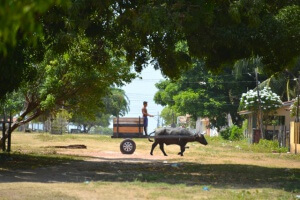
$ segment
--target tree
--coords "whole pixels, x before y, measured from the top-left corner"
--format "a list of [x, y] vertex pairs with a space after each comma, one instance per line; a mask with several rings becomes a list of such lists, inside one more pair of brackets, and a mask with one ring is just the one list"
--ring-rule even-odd
[[266, 121], [267, 120], [270, 113], [275, 111], [277, 109], [282, 106], [282, 101], [281, 101], [279, 96], [275, 93], [273, 93], [269, 87], [266, 87], [261, 90], [260, 89], [259, 95], [260, 97], [258, 99], [258, 95], [257, 91], [255, 91], [251, 90], [246, 93], [243, 93], [241, 98], [240, 101], [240, 110], [247, 110], [252, 111], [257, 118], [257, 126], [262, 133], [263, 138], [265, 138], [265, 135], [263, 131], [263, 117]]
[[131, 71], [127, 62], [121, 57], [115, 57], [113, 52], [109, 52], [115, 58], [104, 64], [95, 62], [93, 55], [97, 55], [97, 49], [91, 41], [83, 37], [78, 37], [67, 52], [62, 55], [58, 55], [50, 50], [46, 53], [43, 62], [32, 64], [36, 71], [36, 76], [34, 80], [23, 84], [19, 91], [24, 95], [24, 106], [18, 119], [12, 126], [12, 131], [21, 125], [29, 122], [46, 112], [54, 112], [63, 107], [69, 111], [74, 113], [79, 112], [86, 116], [92, 117], [95, 113], [93, 111], [105, 106], [104, 101], [100, 101], [109, 94], [111, 86], [121, 86], [136, 76]]
[[264, 70], [263, 72], [263, 63], [261, 62], [261, 58], [257, 57], [252, 58], [239, 60], [235, 62], [234, 67], [236, 78], [240, 78], [243, 74], [248, 74], [254, 78], [254, 75], [250, 75], [257, 69], [260, 75], [258, 89], [261, 90], [265, 87], [270, 87], [276, 94], [280, 95], [281, 101], [289, 101], [297, 96], [297, 91], [297, 81], [296, 81], [299, 76], [300, 64], [300, 58], [297, 58], [294, 66], [289, 69], [288, 68], [281, 72], [277, 72], [268, 76]]
[[22, 1], [1, 1], [0, 6], [0, 82], [0, 99], [5, 98], [5, 96], [8, 92], [12, 92], [19, 87], [22, 81], [25, 80], [30, 79], [30, 67], [27, 61], [27, 52], [23, 50], [28, 46], [35, 47], [39, 47], [39, 38], [43, 36], [43, 30], [41, 21], [36, 20], [42, 15], [55, 5], [64, 7], [68, 7], [69, 1], [53, 0], [34, 1], [28, 0]]
[[[137, 1], [128, 3], [124, 2], [118, 4], [122, 11], [119, 16], [120, 21], [125, 21], [129, 23], [123, 25], [131, 32], [129, 41], [135, 41], [134, 46], [138, 48], [134, 51], [144, 55], [146, 51], [141, 51], [147, 43], [149, 46], [149, 52], [157, 66], [161, 68], [163, 72], [174, 70], [165, 74], [173, 73], [178, 75], [178, 69], [182, 69], [188, 65], [193, 57], [206, 61], [206, 66], [211, 70], [221, 71], [226, 64], [232, 65], [237, 60], [257, 56], [261, 57], [266, 72], [272, 74], [291, 66], [299, 55], [300, 51], [300, 29], [300, 3], [296, 0], [281, 2], [283, 1], [265, 1], [261, 0], [257, 1], [240, 0], [234, 1], [178, 1]], [[177, 49], [177, 44], [183, 41], [187, 42], [188, 53]], [[136, 36], [140, 39], [137, 43], [135, 39]], [[182, 66], [177, 68], [174, 66]]]
[[[72, 43], [75, 34], [83, 34], [94, 42], [100, 50], [107, 48], [113, 49], [122, 55], [125, 53], [127, 62], [134, 63], [136, 71], [141, 71], [149, 62], [153, 63], [156, 69], [160, 69], [163, 74], [172, 78], [177, 77], [192, 65], [192, 57], [205, 61], [208, 69], [220, 72], [229, 65], [233, 65], [236, 60], [257, 56], [261, 57], [266, 72], [272, 74], [285, 69], [293, 65], [300, 52], [300, 5], [299, 0], [283, 1], [265, 1], [261, 0], [255, 1], [244, 0], [228, 1], [210, 1], [206, 0], [196, 1], [184, 1], [180, 0], [170, 1], [152, 1], [146, 0], [140, 1], [84, 0], [82, 1], [72, 1], [68, 7], [57, 4], [53, 6], [41, 6], [43, 12], [35, 18], [29, 17], [31, 24], [41, 25], [43, 35], [37, 39], [37, 44], [44, 43], [51, 47], [57, 52], [62, 53], [68, 49]], [[27, 42], [17, 38], [17, 43], [12, 49], [6, 48], [9, 56], [1, 66], [10, 66], [6, 69], [12, 68], [8, 62], [13, 58], [18, 59], [19, 67], [23, 69], [26, 65], [26, 57], [23, 50]], [[98, 54], [98, 62], [105, 62], [110, 59], [111, 55], [104, 51]], [[10, 71], [6, 74], [16, 74], [15, 80], [19, 83], [24, 75], [22, 70], [16, 70], [19, 74]], [[178, 47], [182, 42], [186, 42], [188, 48], [184, 51]], [[33, 16], [35, 9], [29, 10], [28, 16]], [[13, 86], [18, 83], [10, 82], [8, 87]], [[46, 50], [38, 52], [42, 54]], [[2, 94], [7, 90], [3, 89]]]
[[[36, 82], [36, 76], [47, 78], [45, 86], [53, 84], [53, 88], [41, 89], [41, 93], [27, 95], [26, 105], [30, 105], [20, 117], [23, 118], [32, 111], [41, 113], [55, 105], [65, 104], [73, 109], [88, 110], [87, 100], [82, 100], [82, 96], [75, 95], [77, 91], [68, 90], [58, 94], [54, 92], [64, 87], [65, 81], [77, 78], [86, 73], [90, 80], [95, 79], [90, 72], [103, 78], [101, 74], [108, 76], [105, 69], [111, 69], [111, 63], [127, 61], [128, 64], [134, 64], [136, 71], [140, 72], [149, 62], [153, 63], [156, 69], [160, 69], [164, 75], [175, 78], [191, 67], [193, 58], [204, 60], [209, 70], [221, 71], [232, 64], [237, 60], [256, 56], [261, 57], [266, 72], [271, 73], [281, 71], [293, 65], [300, 52], [300, 33], [299, 29], [300, 17], [299, 0], [283, 1], [250, 1], [246, 0], [228, 1], [184, 1], [180, 0], [170, 1], [141, 1], [83, 0], [73, 1], [67, 7], [51, 1], [44, 7], [42, 1], [37, 2], [27, 1], [33, 4], [33, 9], [17, 1], [12, 1], [27, 13], [16, 14], [26, 18], [34, 28], [26, 29], [28, 24], [20, 22], [21, 17], [17, 17], [16, 34], [12, 35], [16, 43], [10, 42], [5, 47], [7, 54], [0, 53], [1, 78], [0, 98], [19, 87], [32, 87], [33, 91], [38, 92], [37, 86], [43, 81]], [[65, 69], [59, 64], [68, 62], [69, 52], [75, 52], [82, 45], [77, 46], [79, 38], [89, 42], [91, 51], [86, 55], [87, 51], [78, 51], [77, 59], [73, 56], [71, 61], [77, 66], [71, 69], [79, 74], [65, 77], [55, 76], [56, 72], [64, 75]], [[113, 72], [110, 78], [112, 82], [122, 80], [121, 73], [127, 70], [127, 66], [119, 68], [120, 74]], [[88, 90], [80, 94], [88, 94], [89, 89], [94, 89], [95, 85], [83, 84], [75, 82]], [[47, 74], [36, 69], [42, 62]], [[2, 3], [1, 8], [5, 8], [3, 13], [7, 15], [9, 10]], [[101, 92], [104, 94], [109, 84], [104, 84]], [[183, 42], [187, 44], [187, 49], [179, 48]], [[6, 28], [11, 26], [11, 21], [7, 20], [9, 26], [2, 22]], [[211, 103], [218, 106], [222, 105], [223, 100], [217, 104]], [[28, 45], [30, 41], [34, 41], [35, 45]], [[98, 67], [97, 71], [88, 69]], [[77, 86], [80, 93], [83, 89]], [[40, 32], [36, 27], [42, 27]], [[178, 104], [178, 109], [184, 108]], [[105, 83], [110, 82], [104, 78]], [[87, 60], [83, 60], [84, 55]], [[56, 71], [58, 67], [60, 72]], [[69, 81], [72, 86], [73, 82]]]
[[193, 115], [192, 116], [195, 121], [199, 117], [205, 117], [209, 118], [212, 125], [218, 127], [223, 126], [227, 124], [226, 118], [227, 114], [230, 114], [234, 123], [240, 125], [241, 123], [241, 118], [237, 113], [239, 105], [239, 98], [243, 92], [247, 91], [247, 88], [255, 88], [255, 81], [247, 75], [243, 75], [237, 82], [234, 78], [233, 70], [227, 69], [224, 74], [214, 75], [206, 69], [205, 64], [206, 63], [195, 60], [193, 68], [182, 75], [176, 82], [168, 81], [164, 81], [156, 85], [159, 90], [155, 95], [154, 99], [156, 103], [169, 106], [177, 112], [184, 115], [187, 114]]
[[164, 124], [166, 125], [170, 125], [175, 122], [173, 121], [176, 120], [178, 116], [181, 116], [178, 113], [174, 112], [174, 110], [168, 106], [165, 106], [163, 110], [162, 109], [160, 116], [161, 114], [162, 119], [164, 120]]
[[77, 115], [73, 115], [70, 121], [71, 122], [75, 125], [76, 125], [81, 128], [83, 133], [89, 133], [91, 129], [95, 127], [95, 126], [108, 127], [109, 125], [109, 123], [111, 116], [112, 115], [108, 114], [99, 113], [94, 117], [96, 118], [90, 119], [84, 116]]
[[80, 112], [73, 113], [72, 117], [70, 121], [79, 126], [82, 128], [84, 133], [88, 133], [94, 126], [97, 126], [108, 127], [110, 122], [111, 116], [115, 116], [116, 117], [120, 115], [122, 116], [126, 114], [128, 112], [129, 108], [129, 101], [123, 90], [115, 88], [111, 88], [111, 92], [107, 96], [103, 98], [104, 106], [104, 107], [101, 106], [97, 109], [93, 110], [94, 114], [93, 117], [89, 117], [92, 115], [85, 116]]
[[64, 133], [68, 132], [68, 123], [71, 116], [71, 114], [66, 110], [62, 108], [63, 109], [56, 110], [52, 117], [51, 118], [51, 133]]

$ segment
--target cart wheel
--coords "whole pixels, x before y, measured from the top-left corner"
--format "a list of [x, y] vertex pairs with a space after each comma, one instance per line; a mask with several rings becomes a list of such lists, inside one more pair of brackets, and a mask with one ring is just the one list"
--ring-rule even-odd
[[120, 151], [124, 154], [133, 154], [136, 148], [136, 145], [134, 141], [130, 139], [126, 139], [122, 141], [120, 145]]

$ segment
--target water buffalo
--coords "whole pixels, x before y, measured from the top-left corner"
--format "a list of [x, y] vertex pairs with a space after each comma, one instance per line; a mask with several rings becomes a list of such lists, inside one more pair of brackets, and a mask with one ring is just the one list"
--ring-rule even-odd
[[[183, 154], [186, 148], [186, 144], [189, 142], [199, 141], [198, 142], [204, 145], [208, 144], [203, 134], [194, 134], [188, 130], [183, 128], [160, 128], [155, 131], [155, 140], [153, 144], [152, 147], [150, 154], [153, 155], [153, 151], [155, 147], [159, 144], [161, 150], [166, 157], [167, 155], [164, 150], [164, 144], [168, 145], [172, 144], [176, 144], [180, 146], [181, 150], [181, 151], [177, 154], [183, 156]], [[153, 142], [149, 137], [149, 141]]]

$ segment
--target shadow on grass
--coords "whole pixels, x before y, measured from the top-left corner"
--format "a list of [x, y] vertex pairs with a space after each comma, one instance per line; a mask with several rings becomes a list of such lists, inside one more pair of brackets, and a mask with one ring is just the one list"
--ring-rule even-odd
[[217, 188], [274, 188], [283, 189], [287, 191], [300, 192], [300, 169], [271, 168], [252, 165], [226, 164], [175, 163], [164, 163], [161, 161], [133, 158], [134, 159], [127, 158], [121, 159], [99, 158], [92, 161], [87, 161], [77, 160], [71, 157], [51, 156], [26, 155], [20, 154], [13, 154], [11, 158], [4, 154], [0, 154], [0, 183], [15, 182], [39, 182], [43, 183], [58, 182], [68, 182], [77, 183], [89, 181], [126, 182], [136, 182], [134, 181], [157, 183], [179, 184], [194, 185], [210, 185]]

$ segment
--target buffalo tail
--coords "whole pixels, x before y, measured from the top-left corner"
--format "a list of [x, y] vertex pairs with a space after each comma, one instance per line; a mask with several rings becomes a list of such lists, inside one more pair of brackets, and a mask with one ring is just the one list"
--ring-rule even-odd
[[153, 142], [154, 141], [150, 139], [151, 134], [155, 133], [155, 131], [154, 131], [150, 133], [148, 138], [149, 142]]

